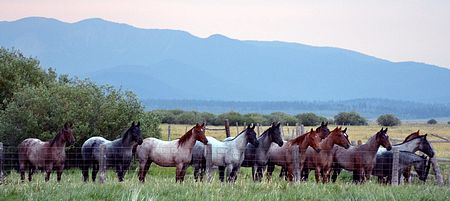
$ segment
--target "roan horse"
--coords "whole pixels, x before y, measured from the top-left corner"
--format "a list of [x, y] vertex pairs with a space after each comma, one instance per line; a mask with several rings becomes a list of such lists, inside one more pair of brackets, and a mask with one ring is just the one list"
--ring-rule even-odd
[[45, 181], [48, 181], [53, 168], [56, 168], [57, 174], [57, 180], [59, 183], [64, 168], [65, 158], [65, 148], [66, 144], [69, 145], [74, 143], [75, 139], [73, 135], [73, 124], [65, 123], [63, 128], [52, 140], [45, 142], [38, 139], [32, 138], [25, 139], [23, 142], [18, 145], [19, 169], [21, 176], [21, 180], [24, 181], [25, 179], [25, 170], [28, 166], [29, 170], [28, 179], [30, 181], [32, 180], [32, 176], [36, 168], [42, 167], [46, 172]]
[[[224, 182], [224, 175], [226, 170], [226, 177], [228, 182], [233, 182], [236, 180], [241, 164], [244, 159], [244, 152], [248, 143], [252, 144], [253, 146], [258, 147], [259, 143], [257, 140], [255, 131], [254, 130], [255, 126], [248, 125], [248, 127], [238, 135], [233, 138], [226, 138], [223, 142], [216, 139], [212, 137], [207, 137], [208, 141], [211, 145], [212, 157], [212, 165], [218, 166], [219, 170], [220, 177], [220, 181]], [[194, 146], [193, 154], [193, 158], [192, 163], [193, 163], [195, 179], [197, 179], [199, 170], [202, 165], [206, 163], [206, 159], [204, 149], [204, 145], [198, 142]]]
[[[272, 154], [269, 163], [269, 168], [274, 167], [274, 165], [278, 165], [285, 168], [287, 172], [288, 181], [290, 182], [294, 181], [294, 163], [292, 152], [293, 154], [293, 148], [295, 145], [299, 145], [300, 161], [300, 172], [303, 168], [304, 161], [305, 159], [304, 154], [309, 146], [310, 146], [318, 152], [320, 152], [319, 143], [320, 145], [320, 138], [317, 132], [311, 129], [311, 131], [302, 135], [301, 135], [294, 139], [288, 141], [281, 147], [279, 151], [277, 151], [278, 155]], [[273, 169], [269, 170], [269, 171], [273, 172]], [[270, 177], [267, 178], [270, 179]]]
[[283, 146], [283, 141], [281, 136], [280, 127], [280, 123], [276, 124], [272, 122], [272, 126], [262, 133], [258, 138], [259, 146], [255, 147], [253, 144], [248, 144], [245, 150], [245, 158], [241, 166], [246, 167], [252, 167], [252, 177], [254, 181], [261, 181], [263, 172], [269, 160], [268, 155], [269, 150], [272, 145], [280, 147]]
[[315, 177], [317, 184], [320, 180], [320, 177], [322, 177], [322, 182], [326, 183], [330, 181], [330, 175], [333, 158], [333, 152], [332, 152], [334, 145], [337, 145], [347, 149], [349, 148], [351, 144], [346, 133], [346, 129], [341, 131], [341, 128], [336, 127], [326, 138], [321, 141], [319, 147], [321, 151], [319, 153], [315, 151], [310, 147], [306, 151], [306, 158], [304, 166], [304, 170], [301, 175], [302, 180], [304, 178], [303, 175], [304, 173], [308, 174], [310, 169], [315, 169]]
[[[268, 155], [267, 172], [267, 176], [268, 180], [270, 180], [275, 167], [275, 165], [281, 166], [281, 168], [280, 177], [284, 177], [287, 181], [287, 174], [286, 163], [285, 158], [286, 146], [279, 147], [273, 144], [272, 145], [269, 150]], [[328, 136], [330, 132], [327, 126], [328, 122], [326, 123], [322, 122], [320, 126], [316, 128], [315, 132], [316, 132], [320, 139], [324, 139]]]
[[379, 147], [382, 146], [389, 150], [392, 148], [387, 133], [387, 128], [384, 130], [383, 128], [371, 137], [368, 140], [365, 144], [355, 146], [351, 146], [349, 149], [345, 149], [336, 145], [333, 149], [333, 173], [332, 180], [334, 183], [336, 179], [342, 168], [353, 172], [353, 181], [357, 183], [361, 183], [370, 178], [376, 159], [376, 154]]
[[201, 125], [197, 124], [179, 139], [171, 141], [164, 141], [154, 138], [145, 138], [143, 144], [136, 147], [136, 154], [139, 161], [139, 179], [141, 182], [145, 182], [145, 177], [149, 169], [152, 162], [153, 162], [160, 166], [167, 167], [176, 167], [176, 181], [183, 182], [187, 167], [188, 167], [191, 162], [192, 158], [192, 150], [197, 140], [205, 144], [209, 143], [205, 135], [205, 123]]
[[135, 122], [132, 122], [131, 127], [126, 130], [122, 137], [113, 141], [109, 141], [102, 137], [92, 137], [85, 141], [82, 147], [82, 156], [83, 160], [82, 171], [84, 182], [87, 182], [89, 175], [88, 170], [91, 165], [93, 166], [92, 175], [92, 179], [95, 183], [97, 172], [98, 174], [100, 161], [102, 156], [100, 154], [100, 145], [105, 144], [104, 156], [106, 160], [105, 162], [106, 168], [115, 168], [118, 178], [119, 182], [122, 182], [124, 175], [128, 169], [131, 163], [132, 159], [132, 151], [133, 147], [137, 144], [142, 144], [143, 140], [142, 139], [140, 127], [140, 121], [135, 126]]
[[[429, 162], [427, 166], [427, 161], [428, 161], [426, 156], [420, 156], [408, 151], [399, 151], [399, 166], [398, 182], [400, 179], [400, 173], [407, 167], [414, 166], [417, 173], [421, 181], [426, 181], [426, 180], [430, 166]], [[385, 151], [377, 155], [376, 162], [375, 166], [371, 175], [378, 176], [378, 182], [387, 184], [392, 182], [393, 152], [389, 151]]]

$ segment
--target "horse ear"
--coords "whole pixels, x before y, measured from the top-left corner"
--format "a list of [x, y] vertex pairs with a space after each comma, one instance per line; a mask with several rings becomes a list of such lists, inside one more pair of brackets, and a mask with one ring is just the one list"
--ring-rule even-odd
[[281, 123], [282, 122], [278, 122], [276, 126], [276, 127], [280, 127]]
[[347, 127], [342, 131], [345, 133], [346, 133], [347, 129]]
[[253, 130], [256, 126], [256, 124], [253, 124], [252, 128]]
[[64, 125], [64, 129], [68, 129], [69, 127], [69, 123], [67, 121]]
[[201, 125], [201, 127], [204, 127], [205, 125], [204, 121]]
[[272, 122], [271, 126], [274, 127], [276, 126], [276, 122]]
[[328, 125], [329, 122], [326, 122], [325, 125], [325, 126], [329, 126]]
[[387, 128], [383, 131], [386, 132], [388, 131], [388, 128]]
[[326, 125], [325, 124], [322, 120], [321, 125], [322, 126]]
[[383, 126], [379, 132], [383, 132], [383, 128], [384, 130]]
[[251, 128], [251, 124], [250, 123], [247, 127], [247, 129], [250, 129]]
[[140, 127], [140, 121], [138, 121], [137, 126], [138, 127]]
[[315, 129], [311, 128], [310, 132], [314, 132], [314, 130]]
[[199, 123], [196, 123], [195, 127], [199, 127], [200, 126]]
[[73, 128], [73, 123], [70, 123], [70, 126], [68, 127]]
[[131, 127], [135, 127], [135, 121], [133, 121]]

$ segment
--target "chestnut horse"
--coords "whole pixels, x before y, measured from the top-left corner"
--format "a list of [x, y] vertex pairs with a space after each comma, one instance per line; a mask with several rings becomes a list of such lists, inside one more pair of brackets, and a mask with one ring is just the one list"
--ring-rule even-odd
[[320, 177], [322, 177], [322, 182], [325, 183], [329, 182], [332, 163], [333, 161], [333, 152], [332, 152], [334, 145], [338, 145], [347, 149], [352, 145], [348, 139], [348, 135], [345, 133], [346, 129], [341, 131], [341, 128], [336, 127], [325, 139], [321, 141], [319, 147], [321, 151], [319, 153], [315, 152], [311, 147], [306, 150], [306, 158], [304, 166], [305, 171], [301, 172], [301, 177], [303, 180], [303, 173], [308, 174], [310, 169], [315, 169], [315, 177], [317, 184], [320, 180]]
[[[282, 146], [280, 147], [274, 144], [272, 144], [268, 152], [267, 173], [267, 179], [270, 180], [275, 167], [275, 165], [281, 166], [280, 178], [281, 177], [285, 177], [283, 178], [287, 179], [287, 172], [285, 160], [285, 155], [286, 147], [288, 146]], [[316, 128], [315, 132], [316, 132], [319, 137], [319, 138], [323, 139], [327, 137], [328, 136], [330, 132], [327, 126], [328, 122], [326, 123], [322, 122], [320, 126]], [[288, 143], [284, 143], [285, 145]]]
[[167, 167], [176, 167], [176, 181], [183, 182], [187, 167], [190, 165], [192, 158], [192, 150], [197, 140], [206, 145], [208, 141], [205, 135], [205, 123], [201, 125], [197, 124], [179, 139], [171, 141], [164, 141], [154, 138], [146, 138], [143, 143], [136, 148], [136, 154], [139, 161], [139, 179], [141, 182], [145, 182], [145, 177], [149, 169], [152, 162], [153, 162], [160, 166]]
[[25, 179], [25, 170], [27, 166], [29, 169], [28, 180], [31, 181], [32, 180], [32, 176], [36, 168], [42, 167], [46, 172], [45, 181], [48, 181], [53, 168], [56, 168], [57, 174], [57, 180], [59, 183], [64, 168], [65, 158], [65, 148], [66, 144], [69, 145], [74, 143], [75, 139], [73, 135], [73, 124], [65, 123], [64, 126], [52, 140], [44, 142], [38, 139], [34, 138], [30, 138], [26, 139], [18, 145], [19, 169], [21, 176], [21, 180], [24, 181]]
[[337, 146], [333, 147], [333, 176], [332, 180], [335, 181], [342, 168], [353, 172], [353, 181], [357, 183], [361, 183], [370, 178], [373, 169], [376, 161], [376, 156], [378, 148], [381, 146], [385, 147], [387, 150], [391, 150], [392, 147], [390, 143], [389, 138], [387, 134], [387, 127], [384, 131], [383, 127], [381, 130], [371, 137], [370, 137], [366, 143], [361, 145], [353, 146], [347, 149]]

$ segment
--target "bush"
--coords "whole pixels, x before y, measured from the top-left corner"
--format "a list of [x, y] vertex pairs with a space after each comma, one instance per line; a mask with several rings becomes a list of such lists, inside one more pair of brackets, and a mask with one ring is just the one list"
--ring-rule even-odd
[[377, 119], [377, 123], [382, 126], [397, 126], [401, 124], [401, 123], [400, 119], [395, 116], [396, 115], [390, 114], [386, 114], [379, 116]]
[[234, 111], [230, 112], [229, 112], [218, 115], [218, 116], [214, 123], [216, 125], [223, 125], [225, 121], [225, 119], [228, 119], [230, 124], [231, 125], [235, 125], [236, 123], [243, 124], [245, 121], [245, 117], [239, 113], [237, 112], [232, 112]]
[[437, 121], [435, 119], [431, 119], [427, 121], [427, 124], [437, 124]]
[[335, 124], [340, 125], [367, 125], [367, 120], [359, 115], [358, 113], [354, 112], [341, 112], [334, 117], [335, 121]]
[[447, 124], [450, 124], [450, 121], [448, 121]]
[[317, 115], [313, 113], [304, 113], [294, 116], [297, 118], [298, 122], [304, 125], [305, 126], [314, 126], [318, 125], [322, 122], [326, 122], [328, 121], [327, 118], [320, 116]]
[[270, 125], [271, 123], [268, 118], [268, 115], [264, 115], [256, 113], [249, 113], [244, 115], [245, 121], [245, 122], [249, 124], [254, 123], [260, 123], [262, 125]]
[[287, 124], [291, 125], [295, 125], [298, 122], [296, 118], [288, 114], [281, 112], [275, 112], [268, 115], [267, 119], [268, 117], [269, 122], [279, 122], [283, 124], [289, 123]]

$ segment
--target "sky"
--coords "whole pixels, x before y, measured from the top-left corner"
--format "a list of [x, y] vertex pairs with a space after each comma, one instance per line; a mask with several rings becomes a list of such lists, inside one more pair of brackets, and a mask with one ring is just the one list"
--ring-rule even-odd
[[221, 34], [235, 39], [248, 40], [288, 41], [317, 46], [328, 46], [349, 49], [392, 61], [416, 61], [450, 68], [450, 0], [288, 0], [274, 0], [270, 1], [258, 0], [123, 0], [44, 0], [37, 1], [29, 0], [0, 0], [0, 21], [11, 21], [32, 16], [38, 16], [54, 18], [67, 22], [75, 22], [89, 18], [102, 18], [106, 20], [128, 24], [142, 28], [153, 28], [183, 30], [200, 37], [207, 37], [213, 34]]

